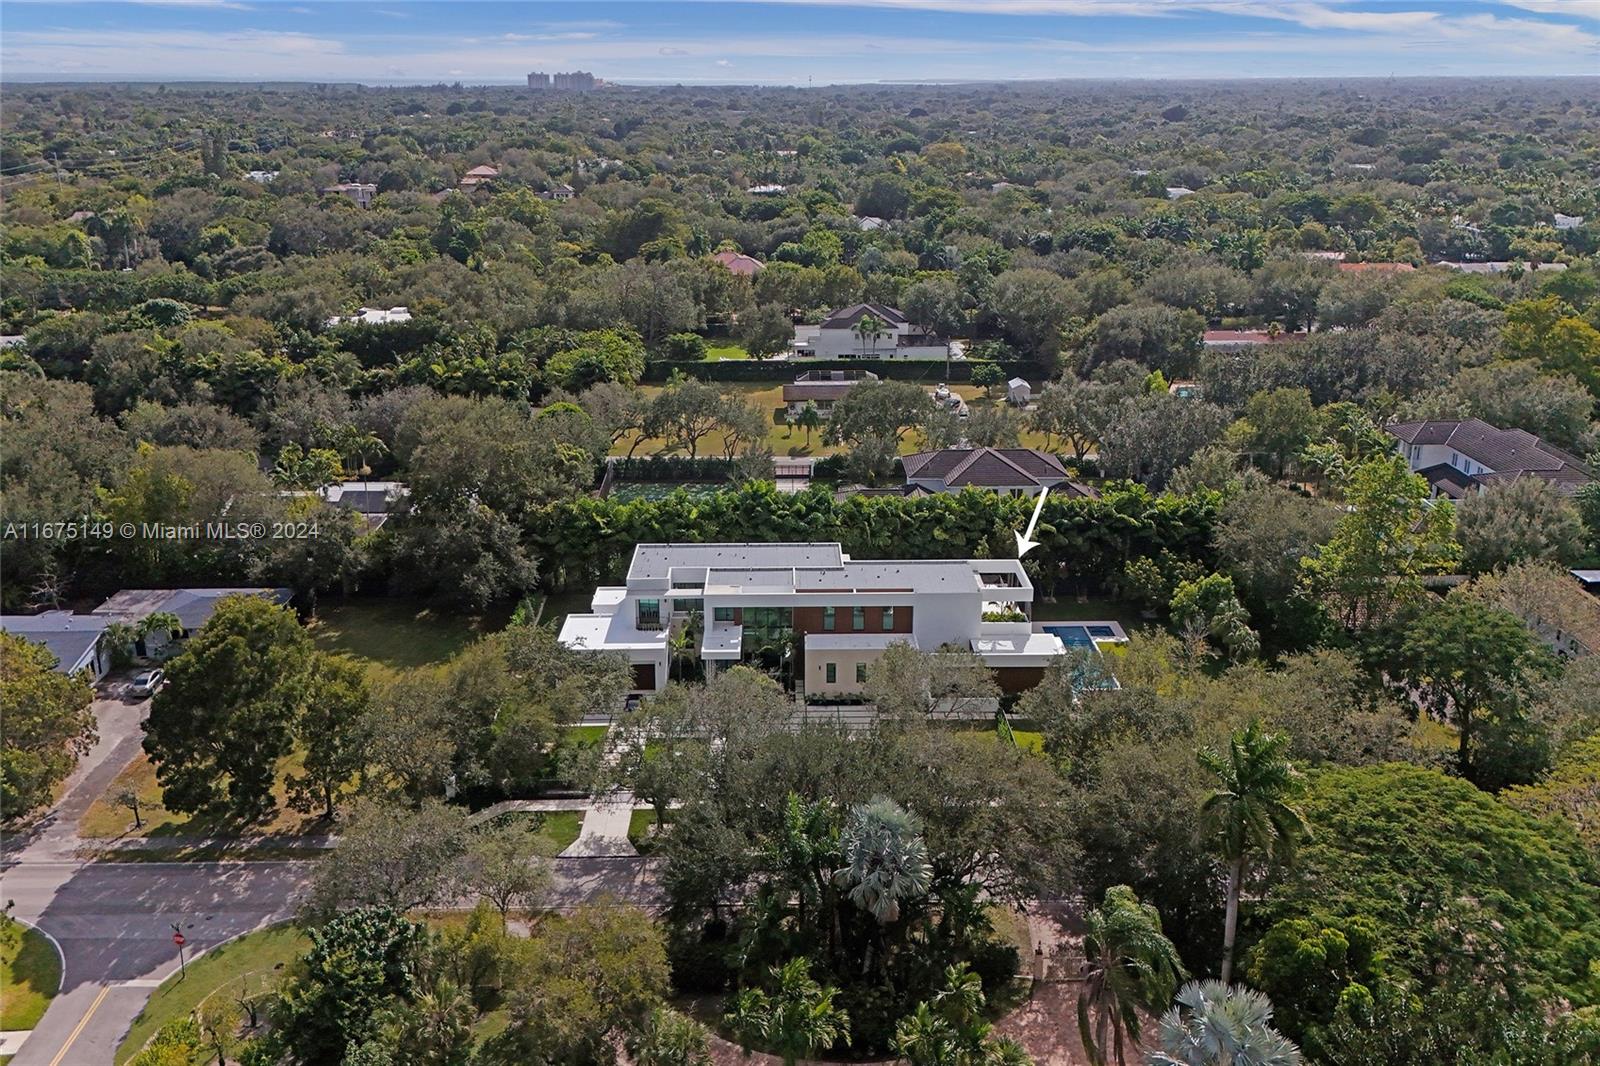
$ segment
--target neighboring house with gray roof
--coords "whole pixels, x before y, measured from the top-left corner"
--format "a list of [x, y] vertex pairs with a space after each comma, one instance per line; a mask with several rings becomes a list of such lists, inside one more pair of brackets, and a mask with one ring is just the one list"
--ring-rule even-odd
[[1458, 499], [1491, 486], [1527, 477], [1548, 481], [1566, 496], [1595, 481], [1595, 475], [1576, 457], [1521, 429], [1502, 430], [1479, 419], [1417, 421], [1392, 424], [1384, 428], [1396, 441], [1411, 470], [1427, 479], [1435, 495]]
[[360, 514], [367, 531], [373, 531], [381, 527], [391, 515], [400, 512], [408, 507], [409, 490], [403, 482], [383, 480], [350, 480], [331, 484], [317, 490], [317, 495], [334, 507]]
[[112, 620], [92, 614], [75, 614], [61, 609], [33, 615], [0, 615], [0, 629], [46, 647], [56, 658], [58, 671], [71, 675], [84, 670], [93, 681], [99, 681], [110, 670], [110, 653], [101, 640], [103, 633]]
[[786, 383], [782, 389], [782, 398], [787, 407], [788, 417], [797, 418], [807, 406], [814, 406], [822, 416], [827, 417], [835, 404], [844, 398], [852, 388], [863, 382], [880, 380], [878, 375], [865, 371], [835, 370], [831, 371], [813, 370], [801, 374], [791, 383]]
[[209, 620], [222, 599], [233, 595], [256, 596], [280, 605], [288, 605], [294, 593], [289, 588], [246, 587], [230, 588], [130, 589], [117, 592], [94, 610], [93, 615], [103, 618], [108, 625], [113, 622], [134, 625], [159, 612], [177, 617], [180, 628], [169, 633], [157, 632], [146, 633], [138, 639], [134, 651], [136, 655], [157, 655], [170, 644], [190, 636]]
[[940, 450], [916, 453], [900, 457], [908, 492], [919, 489], [931, 493], [955, 493], [971, 487], [1013, 496], [1036, 496], [1044, 489], [1080, 496], [1096, 496], [1091, 488], [1071, 481], [1057, 456], [1031, 448], [953, 447]]

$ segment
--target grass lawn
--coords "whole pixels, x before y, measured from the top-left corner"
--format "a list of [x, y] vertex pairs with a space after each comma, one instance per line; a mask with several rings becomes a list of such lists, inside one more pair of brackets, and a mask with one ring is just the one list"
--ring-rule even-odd
[[593, 591], [580, 589], [579, 590], [539, 594], [541, 602], [539, 618], [542, 625], [556, 624], [557, 628], [567, 615], [574, 613], [588, 613], [592, 605]]
[[1037, 622], [1066, 621], [1117, 621], [1129, 635], [1139, 629], [1160, 626], [1160, 620], [1142, 618], [1138, 605], [1124, 601], [1092, 596], [1080, 603], [1071, 592], [1063, 592], [1055, 601], [1047, 601], [1036, 598], [1032, 606], [1033, 620]]
[[732, 343], [716, 345], [707, 345], [707, 358], [714, 361], [719, 360], [750, 360], [750, 355], [742, 346]]
[[437, 664], [450, 658], [475, 639], [505, 627], [512, 608], [508, 605], [477, 616], [452, 614], [415, 601], [385, 598], [322, 601], [309, 629], [320, 650], [345, 654], [390, 671]]
[[41, 932], [17, 923], [17, 940], [0, 948], [0, 988], [4, 993], [0, 1009], [0, 1030], [15, 1031], [31, 1030], [44, 1012], [49, 1002], [57, 993], [61, 978], [60, 959], [55, 949]]
[[[1012, 732], [1019, 750], [1040, 755], [1044, 753], [1043, 737], [1041, 733], [1013, 727]], [[999, 735], [992, 725], [979, 727], [958, 730], [960, 736], [972, 743], [983, 744], [999, 743]]]
[[[630, 820], [628, 835], [630, 841], [643, 855], [652, 851], [658, 838], [654, 835], [655, 815], [654, 810], [633, 810]], [[668, 810], [665, 815], [663, 828], [670, 827], [674, 819], [674, 811]]]
[[589, 745], [602, 743], [610, 727], [603, 725], [592, 725], [590, 726], [575, 726], [567, 727], [564, 731], [564, 738], [566, 743], [574, 745]]
[[545, 854], [557, 855], [578, 838], [581, 828], [583, 813], [579, 811], [560, 811], [556, 812], [514, 812], [503, 814], [493, 820], [496, 825], [511, 821], [536, 820], [539, 826], [538, 834], [543, 840]]
[[186, 1016], [211, 995], [233, 995], [244, 989], [268, 991], [283, 969], [311, 945], [304, 933], [291, 925], [280, 925], [254, 932], [206, 953], [189, 965], [186, 977], [172, 976], [157, 989], [134, 1022], [115, 1053], [115, 1063], [121, 1064], [132, 1058], [165, 1023]]
[[[799, 364], [774, 363], [773, 376], [781, 383], [744, 382], [720, 384], [723, 391], [737, 395], [760, 408], [769, 420], [773, 419], [776, 411], [783, 406], [781, 382], [801, 373], [804, 367]], [[804, 431], [796, 427], [779, 425], [773, 421], [766, 442], [776, 456], [803, 457], [819, 457], [840, 452], [844, 448], [823, 444], [821, 432], [813, 432], [809, 446]], [[1000, 398], [985, 398], [982, 388], [970, 385], [954, 385], [951, 389], [974, 407], [1004, 403]], [[686, 454], [682, 448], [668, 450], [662, 438], [650, 438], [639, 444], [635, 455], [670, 454]], [[701, 456], [723, 454], [724, 434], [714, 432], [700, 441], [697, 452]], [[903, 454], [918, 451], [925, 446], [920, 432], [907, 433], [900, 450]], [[1045, 437], [1039, 433], [1028, 431], [1021, 434], [1021, 445], [1045, 448]], [[626, 456], [633, 445], [632, 438], [626, 438], [614, 448], [613, 454]], [[662, 390], [660, 385], [640, 385], [639, 390], [647, 399]], [[936, 378], [927, 383], [930, 391]]]
[[[286, 809], [285, 774], [300, 772], [304, 753], [297, 750], [280, 762], [274, 792], [279, 809], [271, 821], [247, 827], [202, 816], [191, 816], [170, 811], [161, 805], [162, 791], [148, 757], [142, 751], [92, 804], [79, 823], [79, 834], [90, 839], [141, 837], [260, 835], [281, 836], [287, 844], [297, 834], [322, 832], [326, 825], [315, 814], [305, 815]], [[115, 797], [129, 788], [140, 796], [143, 829], [134, 830], [131, 810], [117, 803]]]

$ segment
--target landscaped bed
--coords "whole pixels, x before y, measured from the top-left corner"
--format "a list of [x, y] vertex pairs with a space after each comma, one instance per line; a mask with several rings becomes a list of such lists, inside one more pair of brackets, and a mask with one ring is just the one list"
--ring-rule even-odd
[[157, 988], [117, 1049], [114, 1062], [119, 1066], [133, 1057], [165, 1023], [188, 1015], [212, 995], [238, 996], [241, 992], [262, 993], [271, 991], [285, 967], [311, 946], [308, 937], [296, 927], [285, 924], [253, 932], [207, 952], [188, 965], [186, 976], [174, 975]]

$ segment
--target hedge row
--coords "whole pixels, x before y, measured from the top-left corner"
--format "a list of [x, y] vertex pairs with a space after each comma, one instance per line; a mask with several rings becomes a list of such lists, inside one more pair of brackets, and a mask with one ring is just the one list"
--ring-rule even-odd
[[[862, 559], [1015, 557], [1014, 531], [1025, 527], [1035, 501], [976, 491], [917, 498], [894, 496], [851, 496], [841, 500], [822, 487], [795, 494], [778, 493], [770, 483], [753, 482], [706, 495], [677, 494], [656, 500], [582, 497], [552, 505], [530, 517], [526, 531], [547, 584], [553, 588], [579, 588], [619, 581], [626, 572], [635, 545], [642, 542], [839, 541], [851, 556]], [[1219, 497], [1213, 493], [1155, 496], [1142, 486], [1120, 483], [1108, 486], [1100, 498], [1048, 496], [1034, 538], [1040, 545], [1027, 556], [1028, 571], [1047, 594], [1063, 580], [1099, 586], [1120, 576], [1127, 561], [1168, 551], [1213, 569], [1211, 538]]]
[[[823, 360], [787, 361], [726, 360], [697, 362], [689, 361], [653, 361], [647, 364], [643, 380], [648, 383], [666, 382], [676, 370], [702, 381], [776, 384], [792, 382], [799, 374], [809, 371], [869, 371], [884, 379], [906, 380], [930, 384], [945, 382], [965, 383], [970, 380], [973, 363], [968, 361], [953, 361], [947, 370], [944, 360]], [[1036, 384], [1048, 378], [1048, 373], [1038, 364], [1027, 362], [1001, 362], [1000, 366], [1008, 378], [1020, 376]]]
[[731, 479], [734, 467], [733, 461], [717, 456], [692, 458], [685, 456], [644, 456], [616, 458], [607, 460], [612, 469], [614, 483], [629, 482], [659, 483], [664, 482], [723, 482]]

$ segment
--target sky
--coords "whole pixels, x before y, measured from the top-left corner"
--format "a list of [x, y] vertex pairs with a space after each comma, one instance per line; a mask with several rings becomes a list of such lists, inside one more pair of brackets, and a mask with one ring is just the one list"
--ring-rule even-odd
[[0, 0], [0, 78], [357, 81], [369, 83], [522, 83], [528, 71], [584, 70], [617, 82], [813, 84], [1010, 79], [1552, 75], [1600, 75], [1600, 0], [826, 0], [583, 2], [348, 0], [126, 0], [112, 3], [65, 0]]

